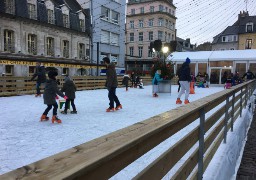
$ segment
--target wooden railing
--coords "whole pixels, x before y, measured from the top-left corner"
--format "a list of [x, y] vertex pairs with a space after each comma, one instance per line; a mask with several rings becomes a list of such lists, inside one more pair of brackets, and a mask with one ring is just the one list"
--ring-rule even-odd
[[[134, 174], [134, 179], [160, 179], [166, 175], [174, 166], [189, 150], [192, 151], [189, 156], [179, 169], [173, 175], [171, 179], [186, 179], [189, 175], [191, 179], [202, 179], [203, 174], [221, 143], [224, 138], [224, 144], [227, 139], [227, 133], [230, 128], [233, 132], [233, 125], [239, 117], [237, 116], [242, 116], [242, 109], [246, 108], [247, 102], [255, 89], [255, 81], [249, 81], [231, 88], [224, 90], [191, 103], [166, 112], [125, 128], [80, 145], [72, 148], [60, 153], [44, 159], [2, 175], [0, 179], [94, 179], [107, 179], [111, 177], [152, 149], [173, 135], [198, 119], [200, 119], [199, 125], [189, 132], [154, 161], [138, 174]], [[191, 149], [194, 145], [198, 146], [195, 150]], [[206, 118], [207, 112], [209, 117]]]
[[[30, 81], [31, 77], [17, 77], [8, 76], [4, 77], [0, 77], [0, 97], [3, 96], [9, 96], [27, 94], [32, 94], [36, 93], [36, 81]], [[72, 78], [77, 87], [78, 90], [89, 90], [105, 88], [105, 84], [106, 78], [105, 76], [98, 76], [100, 77], [94, 76], [74, 76]], [[142, 78], [144, 83], [147, 84], [151, 84], [151, 77], [140, 77]], [[118, 76], [118, 81], [119, 87], [122, 87], [122, 76]], [[61, 83], [59, 87], [63, 87], [62, 86], [64, 82], [64, 78], [62, 77], [58, 77]], [[43, 87], [41, 90], [42, 90], [43, 93]]]

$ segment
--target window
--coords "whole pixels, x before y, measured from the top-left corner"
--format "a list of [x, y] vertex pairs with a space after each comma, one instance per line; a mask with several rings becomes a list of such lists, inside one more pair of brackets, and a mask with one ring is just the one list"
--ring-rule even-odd
[[119, 42], [118, 44], [119, 40], [119, 34], [112, 33], [110, 34], [111, 38], [110, 36], [111, 41], [111, 45], [115, 45], [118, 46]]
[[34, 55], [38, 54], [37, 53], [37, 36], [33, 34], [28, 34], [28, 53]]
[[158, 26], [163, 26], [163, 20], [164, 22], [163, 18], [159, 18], [158, 21]]
[[173, 23], [173, 31], [175, 28], [175, 23]]
[[134, 40], [134, 33], [130, 33], [130, 41], [133, 42]]
[[150, 12], [154, 12], [154, 6], [150, 6]]
[[63, 42], [63, 51], [62, 49], [63, 53], [63, 57], [65, 58], [69, 58], [69, 41], [65, 40]]
[[130, 21], [130, 28], [133, 29], [134, 29], [134, 21]]
[[148, 34], [149, 36], [148, 40], [151, 41], [153, 40], [153, 31], [150, 31]]
[[229, 39], [225, 36], [222, 36], [222, 42], [227, 42], [228, 40]]
[[163, 32], [162, 31], [158, 31], [158, 40], [162, 40], [163, 36]]
[[134, 56], [134, 47], [129, 47], [130, 56]]
[[135, 13], [135, 9], [131, 9], [131, 14], [134, 15]]
[[148, 48], [148, 57], [152, 57], [152, 53], [153, 53], [150, 49], [150, 45]]
[[143, 47], [138, 47], [138, 50], [139, 54], [138, 52], [139, 57], [142, 57], [143, 53]]
[[163, 5], [159, 5], [159, 11], [162, 12], [163, 12], [164, 9]]
[[4, 0], [5, 8], [5, 13], [11, 14], [15, 14], [15, 5], [14, 0]]
[[13, 75], [13, 71], [14, 67], [13, 65], [6, 65], [5, 67], [5, 71], [6, 75]]
[[143, 41], [143, 32], [139, 32], [139, 41]]
[[249, 23], [247, 23], [246, 26], [246, 32], [253, 32], [253, 23], [251, 22]]
[[168, 7], [165, 7], [165, 12], [168, 12]]
[[80, 27], [82, 32], [85, 32], [85, 20], [84, 19], [80, 19], [79, 21], [80, 23]]
[[143, 15], [144, 11], [144, 7], [141, 7], [140, 9], [140, 13], [142, 13]]
[[119, 22], [119, 13], [114, 11], [112, 11], [112, 22], [118, 24]]
[[14, 35], [14, 32], [10, 30], [4, 30], [4, 51], [14, 53], [15, 51]]
[[28, 14], [30, 19], [37, 19], [36, 12], [36, 6], [33, 4], [28, 3]]
[[62, 74], [65, 75], [69, 75], [69, 68], [63, 68], [62, 70]]
[[110, 10], [107, 8], [103, 6], [101, 8], [101, 15], [104, 16], [103, 19], [109, 20], [110, 14]]
[[252, 47], [252, 39], [248, 39], [246, 40], [245, 49], [251, 49]]
[[102, 30], [101, 33], [101, 43], [105, 43], [108, 44], [110, 43], [110, 33], [111, 32], [107, 31]]
[[54, 24], [54, 14], [53, 10], [48, 9], [47, 12], [48, 19], [48, 23], [53, 24]]
[[148, 24], [149, 27], [153, 27], [153, 22], [154, 20], [153, 19], [149, 19]]
[[63, 23], [64, 27], [69, 28], [70, 27], [69, 20], [69, 16], [65, 14], [63, 14]]
[[84, 59], [85, 57], [85, 45], [83, 43], [79, 43], [78, 46], [78, 58], [80, 59]]
[[170, 43], [171, 39], [171, 34], [169, 32], [168, 36], [168, 40]]
[[47, 45], [46, 50], [46, 54], [49, 56], [54, 56], [54, 38], [48, 37], [47, 38], [47, 42], [46, 47]]
[[165, 20], [165, 27], [168, 28], [168, 20]]
[[143, 26], [143, 20], [139, 20], [139, 27], [142, 28]]
[[90, 49], [86, 49], [86, 56], [90, 56]]
[[237, 41], [237, 36], [235, 34], [233, 37], [233, 41]]

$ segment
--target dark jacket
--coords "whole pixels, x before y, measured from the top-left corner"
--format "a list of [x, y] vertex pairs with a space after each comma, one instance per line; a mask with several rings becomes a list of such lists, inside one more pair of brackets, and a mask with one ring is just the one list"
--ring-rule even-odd
[[114, 63], [110, 63], [109, 65], [108, 63], [106, 74], [107, 77], [106, 82], [106, 86], [109, 91], [112, 87], [117, 87], [118, 85], [117, 76], [115, 68], [115, 64]]
[[64, 92], [65, 92], [65, 94], [68, 98], [69, 99], [75, 99], [75, 94], [76, 90], [77, 90], [75, 85], [73, 81], [69, 79], [64, 81], [66, 82], [64, 83], [62, 88], [61, 91]]
[[246, 76], [247, 81], [248, 80], [253, 79], [255, 78], [254, 74], [250, 71], [249, 71], [245, 73], [242, 78], [244, 78]]
[[191, 81], [190, 70], [189, 64], [190, 63], [184, 62], [178, 71], [179, 81]]
[[123, 85], [128, 85], [128, 84], [130, 80], [129, 76], [128, 75], [124, 75], [122, 82]]
[[37, 82], [40, 83], [45, 83], [46, 82], [46, 78], [45, 67], [43, 66], [38, 66], [37, 65], [36, 70], [34, 74], [31, 79], [32, 80], [34, 80], [37, 76]]
[[44, 93], [43, 98], [44, 96], [44, 104], [51, 105], [51, 104], [55, 104], [56, 102], [56, 96], [57, 94], [62, 97], [64, 97], [64, 94], [60, 91], [59, 90], [56, 80], [52, 79], [48, 79], [50, 80], [47, 80], [45, 86]]

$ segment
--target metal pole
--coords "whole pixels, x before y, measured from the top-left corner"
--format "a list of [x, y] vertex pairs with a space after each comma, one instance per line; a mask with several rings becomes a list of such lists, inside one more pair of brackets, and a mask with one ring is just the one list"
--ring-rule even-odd
[[205, 132], [204, 128], [205, 118], [205, 109], [203, 108], [201, 109], [200, 110], [200, 124], [199, 141], [199, 151], [198, 168], [198, 175], [197, 179], [200, 180], [204, 179], [203, 178], [203, 165], [204, 149], [204, 136]]
[[235, 92], [233, 92], [232, 101], [232, 107], [231, 120], [231, 132], [233, 132], [233, 128], [234, 118], [234, 112], [235, 114], [234, 110], [235, 98]]
[[227, 128], [228, 122], [228, 108], [229, 110], [228, 106], [229, 102], [229, 98], [227, 95], [226, 99], [225, 114], [225, 120], [224, 135], [224, 143], [226, 143], [227, 136], [227, 132], [228, 126]]
[[99, 42], [97, 42], [97, 76], [99, 76]]

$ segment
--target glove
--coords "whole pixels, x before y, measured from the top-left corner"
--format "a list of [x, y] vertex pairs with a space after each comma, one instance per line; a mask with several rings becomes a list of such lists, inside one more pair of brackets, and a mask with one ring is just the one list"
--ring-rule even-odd
[[56, 99], [59, 99], [58, 95], [57, 97], [56, 95]]
[[66, 96], [64, 96], [64, 99], [67, 100], [69, 98]]

